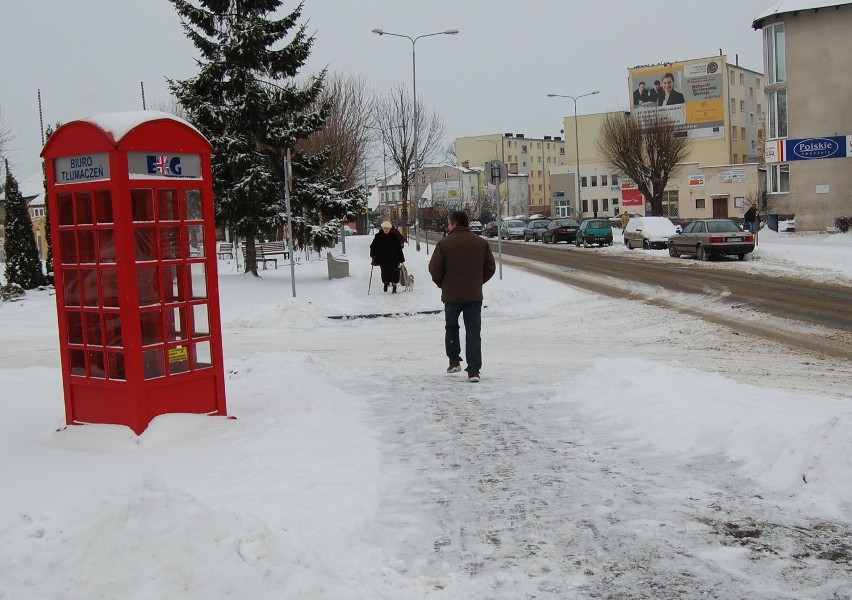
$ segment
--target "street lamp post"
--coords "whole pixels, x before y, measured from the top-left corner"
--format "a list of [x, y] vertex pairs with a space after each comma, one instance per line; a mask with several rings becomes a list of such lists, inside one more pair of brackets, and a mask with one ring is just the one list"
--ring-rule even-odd
[[[379, 36], [386, 35], [408, 39], [412, 44], [412, 65], [413, 87], [413, 121], [414, 119], [413, 138], [414, 173], [415, 185], [415, 227], [416, 251], [420, 252], [419, 221], [419, 206], [420, 206], [418, 173], [419, 168], [418, 159], [418, 142], [417, 137], [418, 129], [416, 83], [416, 61], [415, 48], [417, 40], [422, 38], [440, 35], [454, 35], [460, 32], [456, 29], [449, 29], [444, 31], [426, 34], [421, 35], [413, 38], [407, 35], [388, 32], [379, 28], [375, 28], [371, 31]], [[405, 226], [407, 230], [407, 222]]]
[[574, 111], [575, 139], [576, 164], [577, 196], [577, 219], [579, 220], [580, 216], [581, 206], [580, 168], [579, 143], [577, 113], [577, 99], [588, 96], [594, 95], [599, 93], [599, 91], [595, 91], [575, 96], [550, 93], [547, 94], [548, 97], [555, 97], [568, 98], [573, 101]]

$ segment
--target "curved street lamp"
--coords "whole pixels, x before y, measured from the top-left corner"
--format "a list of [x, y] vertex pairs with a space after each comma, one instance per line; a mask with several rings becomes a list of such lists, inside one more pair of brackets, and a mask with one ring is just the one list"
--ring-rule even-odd
[[[414, 172], [415, 186], [415, 226], [416, 250], [420, 252], [419, 223], [419, 206], [420, 206], [418, 173], [419, 168], [417, 151], [418, 149], [417, 132], [418, 128], [417, 109], [416, 80], [416, 63], [415, 46], [417, 41], [422, 38], [440, 35], [454, 35], [460, 32], [456, 29], [450, 29], [439, 32], [420, 35], [413, 38], [407, 35], [388, 32], [379, 28], [375, 28], [371, 31], [379, 36], [386, 35], [408, 39], [412, 44], [412, 59], [413, 93], [414, 102], [413, 109], [413, 116], [414, 120], [413, 135]], [[405, 225], [407, 231], [407, 221]]]
[[553, 97], [568, 98], [573, 101], [574, 109], [575, 139], [576, 164], [577, 198], [577, 219], [579, 220], [580, 216], [581, 206], [580, 170], [579, 144], [577, 114], [577, 99], [588, 96], [594, 95], [599, 93], [599, 91], [595, 91], [575, 96], [550, 93], [547, 94], [548, 97]]

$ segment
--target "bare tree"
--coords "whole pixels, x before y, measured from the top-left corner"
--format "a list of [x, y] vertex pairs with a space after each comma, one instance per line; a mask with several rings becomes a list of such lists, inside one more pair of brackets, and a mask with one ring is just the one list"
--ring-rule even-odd
[[459, 167], [459, 161], [458, 163], [456, 144], [454, 140], [447, 145], [445, 149], [445, 161], [452, 166]]
[[409, 220], [408, 211], [408, 192], [413, 182], [415, 129], [417, 144], [417, 164], [424, 164], [436, 153], [445, 133], [445, 126], [442, 118], [434, 111], [427, 112], [423, 107], [421, 101], [417, 101], [417, 123], [414, 122], [414, 101], [404, 85], [399, 85], [378, 101], [373, 114], [373, 128], [377, 130], [389, 152], [392, 162], [400, 172], [402, 201], [402, 219], [406, 228]]
[[309, 137], [297, 143], [297, 150], [306, 151], [311, 155], [317, 155], [328, 147], [331, 156], [325, 164], [325, 175], [330, 175], [332, 170], [340, 172], [344, 178], [348, 188], [355, 187], [362, 181], [371, 137], [370, 122], [375, 101], [364, 77], [358, 77], [336, 73], [332, 73], [326, 76], [326, 84], [317, 101], [317, 107], [330, 103], [331, 107], [330, 113], [322, 128]]
[[652, 214], [658, 216], [663, 215], [663, 194], [669, 179], [676, 172], [677, 166], [688, 158], [691, 144], [681, 126], [668, 119], [664, 114], [656, 111], [652, 114], [644, 115], [641, 123], [630, 115], [619, 112], [606, 114], [596, 144], [597, 152], [615, 169], [635, 182], [646, 200], [651, 204]]
[[168, 113], [188, 121], [189, 119], [187, 112], [177, 99], [171, 94], [166, 101], [159, 101], [152, 104], [152, 110], [155, 110]]
[[9, 149], [9, 146], [13, 138], [11, 131], [6, 127], [2, 107], [0, 107], [0, 159], [4, 158]]

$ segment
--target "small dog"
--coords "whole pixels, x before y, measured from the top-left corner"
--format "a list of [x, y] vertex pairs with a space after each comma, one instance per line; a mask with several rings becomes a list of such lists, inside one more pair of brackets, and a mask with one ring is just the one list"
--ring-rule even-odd
[[414, 287], [414, 283], [415, 279], [413, 275], [409, 274], [407, 278], [406, 284], [405, 287], [406, 292], [412, 292]]

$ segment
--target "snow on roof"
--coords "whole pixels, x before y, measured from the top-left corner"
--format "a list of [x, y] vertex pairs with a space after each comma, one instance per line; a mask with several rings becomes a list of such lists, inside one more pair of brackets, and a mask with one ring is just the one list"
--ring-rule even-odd
[[128, 132], [142, 124], [153, 120], [168, 119], [185, 125], [198, 132], [195, 127], [186, 121], [172, 114], [166, 112], [150, 110], [128, 111], [100, 114], [80, 120], [91, 123], [111, 134], [116, 142], [122, 139]]
[[777, 0], [753, 21], [752, 28], [757, 29], [762, 28], [762, 21], [768, 17], [803, 10], [814, 10], [827, 7], [838, 6], [852, 4], [852, 2], [827, 1], [823, 0]]

